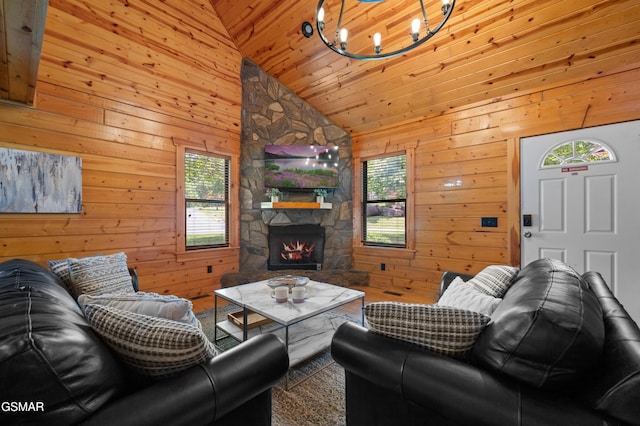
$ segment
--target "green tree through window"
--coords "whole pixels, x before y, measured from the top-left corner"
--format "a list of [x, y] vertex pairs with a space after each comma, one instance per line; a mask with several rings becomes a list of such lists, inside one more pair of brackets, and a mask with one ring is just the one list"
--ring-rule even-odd
[[406, 155], [393, 156], [364, 161], [362, 165], [363, 187], [363, 216], [362, 220], [363, 238], [363, 244], [370, 245], [406, 248], [406, 181], [407, 177], [406, 168]]
[[575, 140], [555, 146], [545, 156], [543, 160], [542, 167], [549, 167], [570, 165], [610, 161], [615, 161], [615, 157], [612, 150], [605, 145], [599, 142], [586, 140]]
[[185, 226], [186, 250], [219, 247], [229, 246], [229, 160], [213, 155], [186, 151], [184, 160], [185, 180], [184, 190], [185, 194]]

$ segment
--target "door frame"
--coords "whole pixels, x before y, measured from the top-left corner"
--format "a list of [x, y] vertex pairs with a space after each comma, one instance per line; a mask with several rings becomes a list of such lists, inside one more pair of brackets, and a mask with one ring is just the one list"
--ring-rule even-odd
[[507, 172], [508, 176], [507, 183], [507, 208], [508, 236], [508, 254], [509, 264], [512, 266], [522, 267], [521, 262], [521, 202], [520, 149], [521, 137], [507, 138]]

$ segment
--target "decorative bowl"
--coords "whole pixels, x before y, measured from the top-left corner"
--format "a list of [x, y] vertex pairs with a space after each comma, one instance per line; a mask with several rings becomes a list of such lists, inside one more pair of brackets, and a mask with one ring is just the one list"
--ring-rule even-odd
[[309, 279], [308, 277], [288, 275], [272, 278], [267, 280], [267, 284], [272, 290], [280, 286], [287, 286], [290, 290], [294, 287], [304, 286], [308, 283]]

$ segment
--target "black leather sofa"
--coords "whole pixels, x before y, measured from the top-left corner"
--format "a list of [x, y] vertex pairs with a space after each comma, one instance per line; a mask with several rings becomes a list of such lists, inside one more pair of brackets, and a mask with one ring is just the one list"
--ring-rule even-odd
[[[588, 272], [582, 276], [577, 288], [584, 296], [595, 297], [604, 326], [602, 351], [592, 355], [596, 361], [578, 379], [563, 386], [557, 384], [549, 387], [530, 385], [526, 365], [514, 375], [491, 368], [479, 361], [479, 351], [487, 350], [487, 342], [481, 341], [485, 333], [493, 333], [490, 344], [509, 346], [507, 333], [496, 332], [490, 328], [500, 321], [500, 315], [531, 315], [533, 319], [547, 315], [549, 309], [554, 310], [550, 321], [537, 329], [533, 327], [524, 334], [534, 335], [536, 340], [531, 347], [541, 351], [557, 349], [555, 337], [559, 322], [552, 317], [559, 311], [572, 308], [567, 296], [560, 293], [560, 301], [549, 307], [539, 300], [537, 295], [550, 293], [546, 286], [554, 279], [553, 262], [540, 259], [520, 271], [474, 346], [471, 354], [465, 361], [438, 355], [420, 347], [373, 332], [353, 323], [346, 323], [337, 330], [332, 342], [332, 356], [346, 371], [346, 416], [348, 425], [558, 425], [599, 425], [640, 424], [640, 331], [598, 273]], [[447, 272], [442, 275], [441, 295], [453, 277], [460, 275], [466, 282], [471, 276]], [[531, 312], [519, 312], [520, 306], [528, 304], [535, 307]], [[545, 290], [535, 292], [538, 285]], [[578, 357], [590, 355], [578, 352]], [[549, 371], [557, 367], [550, 364]]]
[[271, 425], [271, 389], [287, 372], [289, 361], [284, 345], [274, 336], [262, 334], [208, 361], [165, 379], [144, 378], [125, 366], [92, 330], [79, 307], [56, 276], [47, 269], [29, 261], [18, 259], [0, 263], [0, 424], [68, 425], [73, 424], [102, 425], [201, 425], [205, 424], [240, 425]]

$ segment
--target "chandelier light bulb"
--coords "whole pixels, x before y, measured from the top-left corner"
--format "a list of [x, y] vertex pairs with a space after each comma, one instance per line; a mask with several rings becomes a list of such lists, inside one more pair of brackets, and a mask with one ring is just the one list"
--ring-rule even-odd
[[346, 50], [347, 44], [348, 31], [346, 28], [342, 28], [340, 31], [340, 45], [342, 50]]
[[348, 31], [346, 28], [342, 28], [340, 31], [340, 41], [342, 42], [346, 42], [348, 37]]
[[376, 54], [380, 54], [381, 50], [381, 33], [378, 32], [373, 35], [374, 49]]
[[420, 26], [420, 19], [416, 18], [412, 20], [411, 24], [411, 28], [412, 38], [414, 42], [417, 42], [419, 38]]
[[324, 9], [322, 8], [320, 8], [317, 13], [317, 24], [320, 30], [323, 31], [325, 27], [324, 19], [325, 13]]
[[[407, 31], [397, 27], [392, 23], [378, 22], [377, 17], [371, 17], [368, 13], [362, 14], [350, 7], [345, 0], [336, 3], [340, 4], [339, 10], [325, 10], [323, 6], [327, 0], [319, 0], [315, 12], [316, 24], [321, 41], [330, 49], [340, 55], [357, 60], [376, 60], [395, 57], [406, 53], [422, 45], [438, 33], [453, 14], [457, 0], [441, 0], [441, 8], [443, 15], [440, 20], [428, 19], [424, 0], [406, 0], [413, 5], [408, 7], [406, 13], [417, 17], [410, 22], [412, 42], [402, 37]], [[356, 35], [353, 42], [357, 44], [351, 47], [355, 52], [348, 52], [347, 47], [348, 30], [344, 26], [355, 28], [369, 28], [375, 26], [379, 28], [381, 24], [387, 29], [385, 47], [383, 52], [381, 33], [360, 37]], [[366, 39], [373, 40], [374, 50], [367, 53], [360, 53], [366, 46], [359, 46], [359, 42]], [[384, 2], [384, 0], [357, 0], [363, 3], [377, 3]], [[325, 33], [325, 27], [332, 27], [330, 32]], [[324, 21], [328, 18], [328, 23]]]

